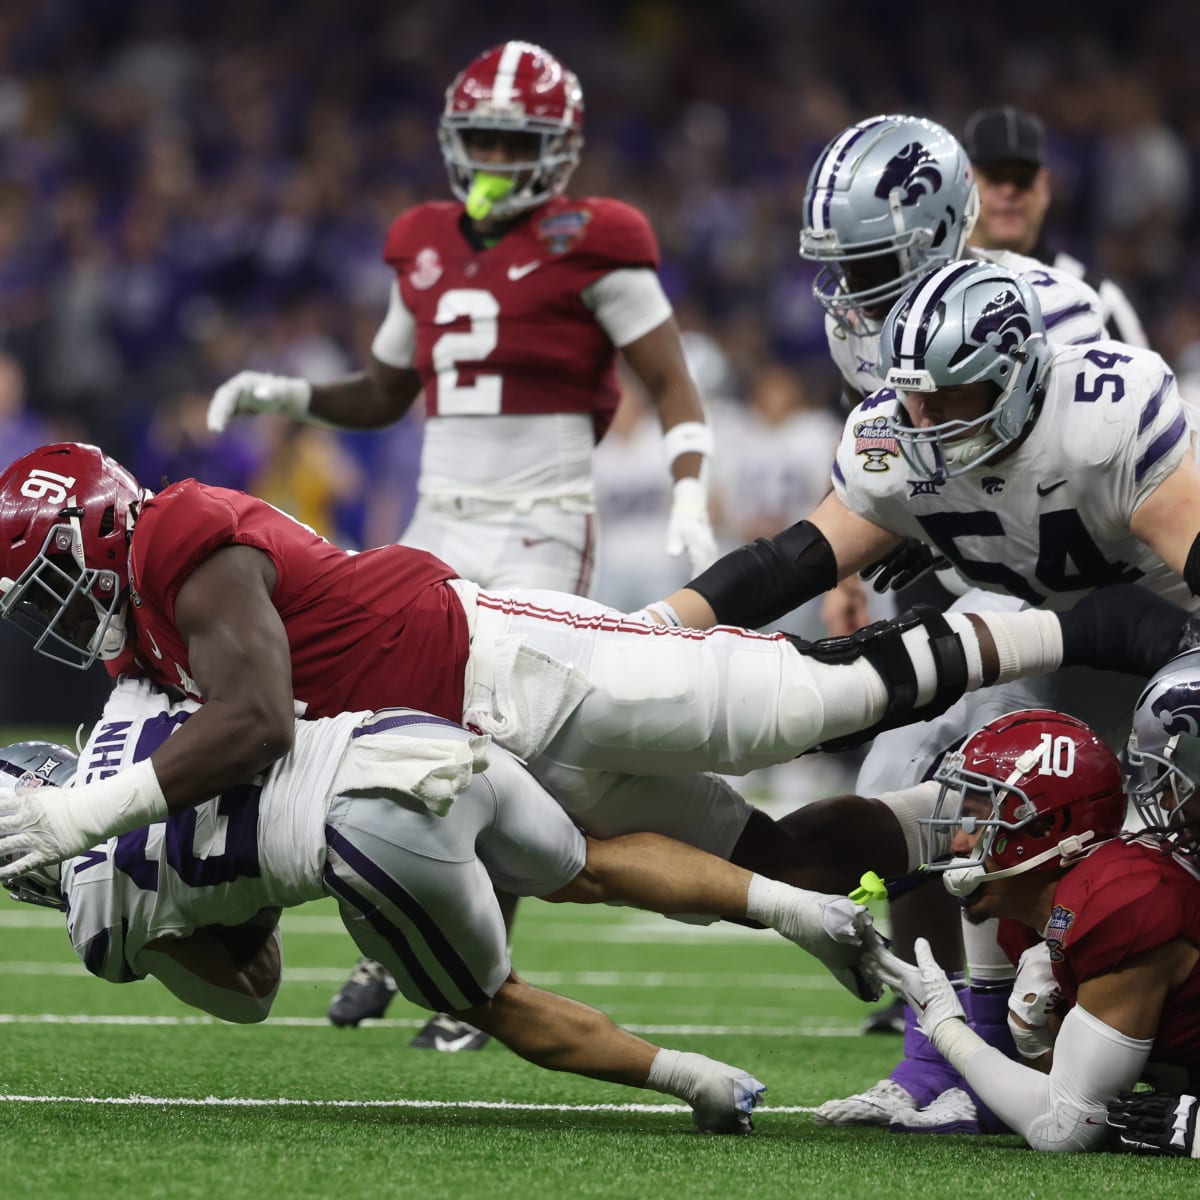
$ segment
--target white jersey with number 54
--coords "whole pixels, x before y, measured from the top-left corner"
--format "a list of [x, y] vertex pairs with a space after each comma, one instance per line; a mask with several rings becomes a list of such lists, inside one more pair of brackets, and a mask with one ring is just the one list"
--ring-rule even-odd
[[1010, 454], [940, 483], [915, 477], [889, 433], [888, 420], [898, 403], [897, 393], [884, 387], [867, 398], [847, 418], [834, 469], [834, 489], [850, 509], [885, 529], [935, 546], [975, 587], [1016, 596], [1031, 604], [1063, 611], [1097, 586], [1135, 581], [1179, 603], [1192, 606], [1189, 588], [1129, 528], [1134, 512], [1191, 451], [1191, 435], [1173, 375], [1159, 354], [1106, 341], [1055, 350], [1044, 403], [1026, 439]]

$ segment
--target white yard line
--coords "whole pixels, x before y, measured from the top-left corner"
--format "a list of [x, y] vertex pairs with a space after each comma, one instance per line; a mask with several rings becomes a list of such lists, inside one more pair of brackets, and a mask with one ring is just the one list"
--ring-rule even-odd
[[[319, 1100], [295, 1098], [191, 1097], [156, 1097], [137, 1094], [123, 1097], [75, 1096], [43, 1096], [0, 1093], [0, 1103], [25, 1103], [36, 1104], [69, 1103], [124, 1107], [221, 1107], [244, 1108], [290, 1107], [384, 1109], [423, 1109], [558, 1112], [686, 1113], [692, 1111], [687, 1106], [672, 1104], [554, 1104], [472, 1100], [428, 1100], [406, 1099], [384, 1100]], [[799, 1106], [761, 1106], [754, 1111], [756, 1116], [762, 1113], [792, 1114], [812, 1112], [811, 1108]]]
[[[836, 1038], [860, 1036], [860, 1025], [807, 1024], [801, 1023], [777, 1026], [754, 1025], [668, 1024], [641, 1024], [622, 1021], [622, 1027], [636, 1033], [669, 1036], [757, 1036], [779, 1038], [815, 1037]], [[207, 1015], [186, 1016], [165, 1015], [77, 1014], [0, 1014], [0, 1025], [95, 1025], [100, 1026], [157, 1027], [222, 1026], [227, 1024]], [[324, 1017], [271, 1017], [259, 1027], [333, 1028]], [[372, 1020], [364, 1022], [359, 1029], [408, 1029], [422, 1027], [427, 1017]]]

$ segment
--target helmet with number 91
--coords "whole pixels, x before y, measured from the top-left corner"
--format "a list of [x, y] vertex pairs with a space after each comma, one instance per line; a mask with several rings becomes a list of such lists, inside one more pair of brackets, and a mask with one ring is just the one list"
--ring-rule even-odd
[[1148, 828], [1174, 835], [1182, 848], [1194, 853], [1200, 841], [1200, 803], [1195, 799], [1200, 783], [1200, 650], [1191, 650], [1175, 658], [1151, 678], [1135, 705], [1132, 729], [1127, 749], [1129, 796]]
[[876, 333], [891, 304], [911, 282], [937, 264], [959, 259], [978, 215], [979, 198], [967, 152], [947, 130], [932, 121], [904, 115], [881, 115], [859, 122], [834, 138], [820, 155], [810, 175], [805, 196], [800, 255], [825, 264], [813, 284], [814, 297], [844, 331], [860, 334]]
[[[46, 741], [25, 741], [0, 748], [0, 785], [25, 789], [47, 784], [57, 787], [67, 787], [77, 769], [77, 755], [66, 747]], [[12, 879], [5, 885], [11, 897], [15, 900], [66, 911], [67, 905], [60, 888], [60, 868], [57, 863], [47, 867], [36, 868]], [[24, 851], [16, 850], [0, 857], [0, 865], [19, 858]]]
[[[582, 145], [583, 96], [577, 77], [544, 49], [525, 41], [509, 41], [480, 55], [460, 73], [448, 89], [438, 134], [453, 193], [468, 206], [469, 215], [507, 217], [537, 206], [563, 191], [578, 162]], [[500, 162], [473, 154], [473, 143], [490, 134], [519, 135], [520, 159]], [[481, 210], [474, 210], [473, 184], [481, 173], [501, 187], [488, 194]]]
[[[912, 286], [889, 313], [879, 340], [879, 372], [902, 395], [889, 426], [910, 468], [919, 477], [940, 482], [962, 474], [992, 459], [1020, 437], [1037, 412], [1053, 359], [1039, 302], [1028, 282], [1009, 270], [988, 262], [960, 261], [936, 269]], [[994, 397], [988, 409], [978, 416], [917, 426], [912, 422], [907, 395], [929, 393], [981, 383], [990, 384]]]
[[976, 838], [969, 855], [954, 858], [944, 868], [946, 889], [959, 896], [969, 895], [981, 883], [1027, 872], [1053, 870], [1085, 856], [1098, 844], [1119, 835], [1126, 807], [1123, 773], [1114, 752], [1087, 725], [1068, 715], [1048, 710], [1030, 709], [1011, 713], [990, 722], [968, 738], [959, 751], [945, 755], [933, 778], [943, 786], [932, 815], [920, 822], [922, 850], [927, 862], [959, 832]]
[[0, 619], [10, 619], [34, 638], [36, 650], [45, 656], [83, 670], [99, 658], [117, 657], [125, 644], [125, 608], [128, 579], [128, 539], [143, 492], [128, 472], [96, 447], [77, 443], [61, 443], [42, 447], [13, 462], [0, 476]]

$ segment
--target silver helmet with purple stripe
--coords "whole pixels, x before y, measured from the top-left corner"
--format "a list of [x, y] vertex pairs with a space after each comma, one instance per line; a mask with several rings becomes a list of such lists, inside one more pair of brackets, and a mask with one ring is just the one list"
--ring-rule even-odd
[[800, 255], [825, 264], [813, 285], [815, 299], [845, 330], [860, 334], [876, 333], [891, 304], [909, 284], [933, 266], [960, 258], [978, 213], [979, 199], [969, 159], [960, 143], [944, 127], [925, 119], [901, 115], [880, 115], [860, 122], [835, 137], [820, 155], [810, 175], [805, 196]]
[[[0, 788], [25, 788], [46, 785], [66, 788], [75, 774], [78, 756], [66, 747], [47, 741], [24, 741], [0, 747]], [[65, 911], [67, 906], [60, 887], [60, 870], [59, 863], [29, 871], [10, 880], [4, 885], [13, 899]], [[21, 857], [22, 851], [18, 850], [0, 856], [0, 866]]]
[[[1038, 300], [1025, 279], [991, 262], [966, 260], [943, 265], [922, 278], [902, 296], [888, 315], [880, 336], [878, 369], [881, 376], [901, 397], [889, 425], [912, 472], [923, 479], [940, 481], [957, 476], [992, 459], [1020, 437], [1036, 412], [1053, 358]], [[986, 385], [973, 390], [973, 407], [967, 408], [966, 385]], [[952, 415], [962, 405], [962, 415]]]
[[1183, 848], [1194, 853], [1200, 838], [1200, 650], [1190, 650], [1173, 659], [1150, 679], [1135, 705], [1132, 728], [1126, 752], [1129, 797], [1148, 827], [1175, 836]]

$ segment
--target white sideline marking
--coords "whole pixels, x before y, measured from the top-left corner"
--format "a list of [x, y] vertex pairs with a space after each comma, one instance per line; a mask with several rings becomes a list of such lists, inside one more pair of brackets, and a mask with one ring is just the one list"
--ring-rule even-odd
[[[123, 1097], [67, 1096], [42, 1096], [0, 1093], [0, 1103], [71, 1103], [114, 1106], [227, 1107], [243, 1108], [266, 1107], [455, 1109], [504, 1111], [567, 1112], [689, 1113], [691, 1107], [675, 1104], [554, 1104], [472, 1100], [451, 1101], [406, 1099], [388, 1100], [318, 1100], [294, 1098], [193, 1097], [157, 1097], [135, 1094]], [[759, 1106], [754, 1110], [756, 1116], [762, 1113], [787, 1114], [812, 1112], [811, 1108], [796, 1106]]]
[[[528, 923], [522, 929], [521, 937], [529, 941], [553, 941], [662, 944], [677, 944], [681, 942], [741, 942], [757, 938], [768, 942], [779, 937], [766, 931], [717, 921], [707, 926], [673, 921], [650, 914], [640, 914], [626, 917], [614, 917], [608, 924]], [[346, 936], [346, 930], [339, 917], [287, 913], [282, 918], [281, 927], [285, 936], [332, 935]], [[0, 928], [19, 929], [50, 928], [64, 929], [64, 918], [59, 914], [14, 906], [18, 911], [0, 911]]]
[[[521, 976], [528, 982], [541, 987], [571, 986], [706, 989], [721, 987], [760, 990], [838, 990], [841, 985], [828, 974], [814, 975], [776, 973], [589, 971], [566, 972], [546, 971], [522, 971]], [[22, 961], [0, 961], [0, 975], [91, 978], [82, 963]], [[348, 973], [345, 967], [318, 968], [295, 968], [284, 966], [283, 984], [343, 983]]]
[[[622, 1027], [634, 1033], [673, 1036], [703, 1036], [826, 1037], [859, 1037], [859, 1026], [817, 1025], [798, 1024], [789, 1026], [674, 1024], [643, 1024], [623, 1022]], [[0, 1025], [89, 1025], [143, 1027], [223, 1026], [228, 1024], [208, 1015], [176, 1015], [13, 1014], [0, 1013]], [[271, 1026], [333, 1029], [325, 1017], [272, 1017], [262, 1024]], [[428, 1017], [368, 1020], [359, 1029], [375, 1029], [420, 1028]]]

